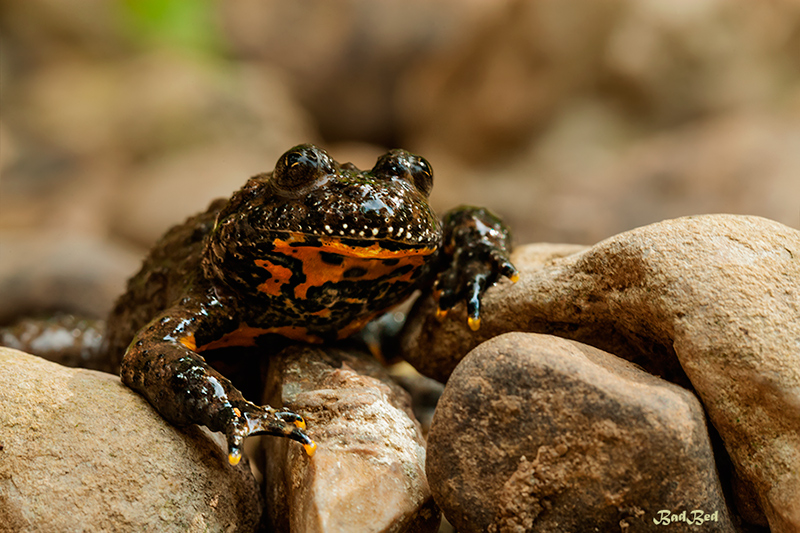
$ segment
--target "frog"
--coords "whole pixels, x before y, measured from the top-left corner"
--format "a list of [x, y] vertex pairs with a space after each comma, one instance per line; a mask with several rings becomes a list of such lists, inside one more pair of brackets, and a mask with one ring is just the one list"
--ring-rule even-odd
[[430, 291], [437, 300], [437, 315], [442, 317], [460, 301], [466, 302], [467, 328], [480, 328], [480, 301], [484, 292], [502, 277], [516, 281], [518, 274], [510, 259], [512, 234], [500, 218], [484, 207], [460, 206], [439, 219], [428, 202], [433, 183], [433, 167], [422, 157], [398, 148], [381, 155], [370, 170], [361, 170], [351, 163], [338, 163], [325, 150], [311, 143], [290, 148], [279, 158], [273, 170], [250, 178], [231, 198], [214, 200], [207, 210], [168, 230], [152, 249], [108, 317], [104, 348], [118, 366], [122, 381], [145, 398], [169, 422], [179, 426], [198, 424], [225, 435], [229, 464], [240, 462], [244, 438], [253, 435], [270, 435], [294, 439], [311, 457], [317, 445], [308, 435], [304, 418], [291, 410], [253, 403], [203, 356], [219, 348], [268, 346], [275, 339], [311, 343], [336, 342], [350, 337], [419, 290]]

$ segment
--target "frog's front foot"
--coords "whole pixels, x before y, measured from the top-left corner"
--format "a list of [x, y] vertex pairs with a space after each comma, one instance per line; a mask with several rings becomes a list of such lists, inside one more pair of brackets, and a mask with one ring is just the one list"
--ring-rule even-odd
[[244, 439], [249, 435], [264, 434], [286, 437], [302, 443], [309, 455], [313, 453], [316, 444], [304, 433], [305, 422], [300, 415], [268, 406], [259, 406], [245, 399], [237, 388], [194, 351], [194, 331], [187, 333], [183, 328], [186, 321], [175, 320], [174, 316], [180, 316], [180, 309], [171, 309], [155, 319], [139, 332], [129, 347], [122, 362], [121, 377], [124, 383], [141, 394], [168, 420], [176, 425], [199, 424], [224, 433], [228, 444], [228, 458], [231, 465], [240, 462]]
[[258, 406], [250, 402], [245, 402], [241, 409], [236, 407], [232, 408], [233, 414], [225, 429], [228, 445], [228, 459], [230, 464], [235, 465], [240, 461], [245, 437], [253, 435], [269, 435], [286, 437], [301, 443], [309, 457], [313, 455], [316, 449], [316, 443], [304, 432], [306, 425], [303, 417], [290, 411], [278, 410], [268, 406]]
[[480, 327], [480, 299], [485, 290], [497, 281], [502, 275], [516, 282], [518, 278], [517, 270], [510, 261], [511, 239], [509, 231], [500, 219], [486, 209], [470, 207], [461, 207], [452, 211], [445, 217], [444, 252], [449, 263], [439, 274], [434, 285], [434, 297], [438, 300], [437, 316], [443, 318], [446, 314], [458, 301], [465, 300], [467, 307], [467, 320], [470, 328], [474, 331]]

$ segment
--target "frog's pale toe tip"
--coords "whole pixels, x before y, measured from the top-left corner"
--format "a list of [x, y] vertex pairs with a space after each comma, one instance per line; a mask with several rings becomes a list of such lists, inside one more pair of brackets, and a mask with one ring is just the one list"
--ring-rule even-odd
[[316, 442], [312, 441], [308, 442], [310, 443], [304, 443], [303, 446], [308, 457], [313, 457], [317, 448], [317, 446]]
[[239, 450], [234, 450], [229, 452], [228, 456], [228, 460], [230, 465], [235, 466], [240, 462], [241, 458], [241, 451]]

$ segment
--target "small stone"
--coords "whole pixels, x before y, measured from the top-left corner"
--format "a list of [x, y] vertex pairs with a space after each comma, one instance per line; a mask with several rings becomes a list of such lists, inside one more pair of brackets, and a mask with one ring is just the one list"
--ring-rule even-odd
[[[745, 490], [736, 496], [741, 500], [747, 492], [757, 498], [752, 507], [761, 509], [774, 532], [794, 532], [800, 529], [800, 368], [800, 232], [770, 220], [752, 216], [706, 215], [665, 221], [617, 235], [583, 251], [568, 255], [547, 245], [521, 248], [512, 258], [521, 272], [518, 284], [503, 281], [486, 293], [482, 307], [482, 325], [478, 333], [468, 330], [464, 308], [455, 309], [441, 322], [435, 318], [435, 305], [429, 298], [417, 305], [417, 313], [411, 315], [402, 341], [404, 357], [422, 373], [443, 381], [463, 356], [483, 341], [509, 331], [547, 333], [583, 342], [627, 359], [664, 378], [693, 388], [702, 400], [710, 420], [719, 433]], [[759, 519], [748, 512], [747, 520], [758, 523]]]
[[546, 335], [510, 332], [482, 344], [468, 355], [454, 371], [438, 404], [428, 441], [427, 473], [435, 500], [459, 532], [553, 532], [586, 531], [589, 524], [598, 531], [626, 530], [648, 531], [670, 526], [669, 531], [694, 531], [700, 524], [669, 523], [667, 516], [683, 514], [696, 522], [709, 515], [702, 531], [731, 531], [733, 527], [716, 472], [702, 407], [691, 392], [649, 374], [629, 362], [586, 345]]
[[118, 377], [96, 371], [67, 368], [15, 350], [0, 347], [0, 522], [2, 531], [257, 531], [263, 507], [255, 480], [246, 466], [229, 466], [224, 445], [196, 426], [180, 429], [170, 425], [136, 393], [122, 385]]
[[141, 262], [141, 256], [127, 248], [111, 242], [91, 236], [53, 231], [43, 232], [4, 230], [0, 233], [0, 292], [0, 323], [5, 324], [27, 315], [38, 314], [44, 311], [63, 310], [94, 318], [105, 318], [113, 306], [114, 300], [124, 291], [126, 279], [137, 269]]
[[65, 366], [87, 368], [112, 373], [116, 372], [111, 363], [102, 351], [105, 321], [81, 318], [68, 314], [56, 314], [45, 319], [23, 318], [7, 326], [0, 326], [0, 345], [21, 351], [30, 353]]
[[413, 411], [422, 428], [424, 437], [428, 433], [438, 400], [442, 393], [444, 388], [443, 384], [420, 374], [410, 365], [406, 362], [402, 362], [389, 367], [391, 378], [404, 388], [411, 396]]
[[410, 397], [370, 355], [354, 351], [293, 345], [271, 359], [265, 403], [283, 405], [305, 416], [308, 434], [318, 445], [313, 457], [308, 457], [301, 446], [286, 439], [265, 438], [264, 444], [266, 451], [265, 483], [268, 514], [276, 531], [301, 532], [436, 532], [440, 522], [440, 513], [433, 502], [425, 475], [425, 443], [419, 426], [412, 414]]

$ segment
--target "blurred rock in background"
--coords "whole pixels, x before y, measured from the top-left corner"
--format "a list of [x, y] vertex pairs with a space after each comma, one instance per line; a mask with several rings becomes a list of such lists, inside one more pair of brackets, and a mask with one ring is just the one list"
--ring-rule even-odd
[[[239, 187], [251, 174], [271, 170], [280, 153], [299, 142], [320, 142], [338, 160], [369, 167], [384, 149], [401, 146], [425, 155], [435, 168], [434, 206], [441, 212], [460, 203], [484, 204], [507, 218], [519, 243], [534, 241], [591, 243], [636, 226], [688, 214], [720, 212], [760, 215], [800, 228], [800, 4], [786, 0], [758, 3], [745, 0], [639, 1], [402, 1], [284, 2], [276, 0], [196, 1], [0, 0], [0, 267], [5, 267], [21, 234], [28, 240], [94, 240], [118, 258], [120, 248], [140, 254], [168, 227]], [[115, 261], [102, 285], [122, 288], [126, 269]], [[129, 274], [139, 266], [130, 259]]]

